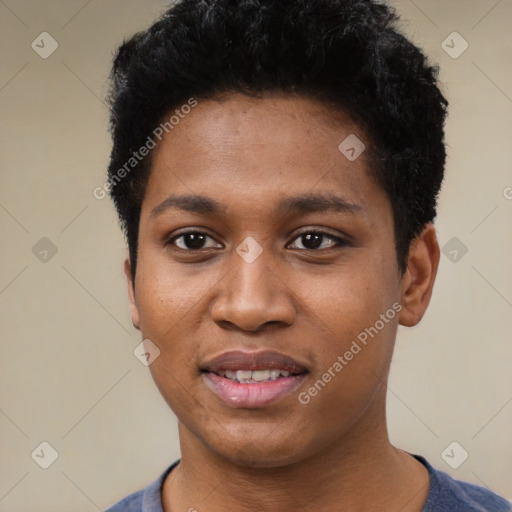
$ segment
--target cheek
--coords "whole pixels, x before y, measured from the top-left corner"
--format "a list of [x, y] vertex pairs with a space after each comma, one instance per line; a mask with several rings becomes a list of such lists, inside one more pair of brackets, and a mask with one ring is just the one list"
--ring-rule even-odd
[[[336, 402], [340, 410], [352, 410], [367, 402], [381, 381], [385, 380], [392, 354], [397, 327], [398, 315], [396, 309], [400, 307], [398, 303], [398, 282], [392, 271], [383, 269], [376, 260], [373, 266], [363, 266], [359, 269], [353, 268], [342, 269], [331, 275], [316, 279], [314, 284], [305, 281], [301, 295], [309, 306], [308, 320], [314, 327], [311, 334], [315, 333], [315, 342], [312, 346], [317, 366], [315, 374], [312, 379], [316, 386], [307, 390], [308, 394], [317, 404], [328, 402]], [[382, 270], [371, 273], [370, 268]]]
[[141, 263], [137, 271], [136, 294], [137, 304], [141, 319], [141, 328], [142, 334], [148, 337], [154, 336], [155, 338], [164, 342], [169, 336], [173, 337], [175, 333], [181, 331], [190, 321], [193, 316], [194, 310], [200, 307], [209, 287], [204, 278], [192, 275], [180, 266], [173, 264], [162, 254], [151, 254], [148, 250], [141, 259]]
[[330, 338], [331, 342], [328, 347], [333, 343], [338, 344], [336, 348], [341, 350], [346, 342], [357, 337], [359, 333], [370, 327], [379, 319], [380, 315], [387, 311], [399, 297], [399, 289], [397, 277], [389, 265], [376, 256], [372, 261], [360, 261], [337, 266], [329, 272], [296, 279], [293, 287], [295, 296], [302, 303], [300, 307], [308, 318], [308, 322], [312, 322], [322, 331], [321, 338]]
[[205, 287], [195, 279], [186, 276], [167, 265], [141, 265], [136, 287], [137, 304], [140, 316], [140, 328], [143, 339], [149, 339], [159, 347], [160, 355], [150, 366], [150, 370], [157, 385], [162, 392], [166, 389], [164, 394], [172, 396], [179, 392], [180, 385], [196, 375], [197, 370], [195, 364], [198, 345], [200, 341], [197, 334], [197, 327], [201, 317], [197, 312], [204, 306], [205, 296]]

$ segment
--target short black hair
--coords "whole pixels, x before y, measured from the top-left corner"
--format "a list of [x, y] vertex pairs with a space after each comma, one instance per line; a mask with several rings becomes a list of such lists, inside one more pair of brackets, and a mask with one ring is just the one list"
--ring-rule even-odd
[[119, 47], [113, 63], [109, 98], [111, 110], [110, 125], [113, 141], [107, 184], [128, 243], [133, 275], [136, 267], [140, 212], [151, 167], [151, 151], [144, 159], [131, 160], [135, 151], [151, 142], [154, 131], [173, 110], [190, 102], [235, 92], [257, 97], [270, 93], [298, 94], [337, 106], [360, 125], [371, 144], [371, 160], [370, 171], [389, 198], [393, 212], [396, 250], [399, 270], [405, 271], [410, 243], [435, 216], [437, 199], [443, 178], [446, 155], [444, 140], [444, 124], [448, 103], [438, 87], [438, 68], [430, 65], [424, 53], [404, 36], [397, 27], [398, 17], [390, 6], [375, 0], [178, 0], [148, 29], [135, 35]]

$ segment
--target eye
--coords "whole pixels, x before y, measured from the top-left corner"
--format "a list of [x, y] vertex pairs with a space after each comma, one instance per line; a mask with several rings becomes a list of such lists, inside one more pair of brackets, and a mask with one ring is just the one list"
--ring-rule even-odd
[[347, 242], [341, 238], [324, 232], [316, 231], [308, 231], [301, 234], [288, 246], [295, 249], [306, 250], [331, 249], [332, 248], [347, 245]]
[[222, 245], [217, 242], [209, 235], [203, 232], [195, 231], [191, 231], [175, 236], [168, 241], [167, 245], [174, 245], [180, 249], [190, 251], [213, 248], [222, 248]]

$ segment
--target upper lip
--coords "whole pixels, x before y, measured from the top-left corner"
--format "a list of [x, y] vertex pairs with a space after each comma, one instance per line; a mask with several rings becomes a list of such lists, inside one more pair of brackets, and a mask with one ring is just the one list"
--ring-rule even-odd
[[231, 370], [231, 371], [244, 370], [249, 371], [271, 369], [277, 369], [286, 370], [294, 374], [298, 374], [306, 372], [307, 368], [289, 356], [280, 353], [272, 350], [266, 350], [255, 352], [249, 352], [241, 350], [234, 350], [225, 352], [206, 362], [202, 367], [203, 371], [216, 372]]

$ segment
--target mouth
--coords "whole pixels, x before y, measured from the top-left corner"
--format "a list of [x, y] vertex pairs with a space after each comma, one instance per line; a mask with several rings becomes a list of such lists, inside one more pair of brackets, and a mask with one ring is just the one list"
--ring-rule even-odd
[[239, 408], [261, 408], [274, 403], [292, 393], [302, 382], [309, 372], [306, 367], [288, 356], [272, 351], [253, 352], [231, 351], [223, 354], [206, 363], [201, 369], [202, 376], [210, 390], [225, 403], [232, 407]]

